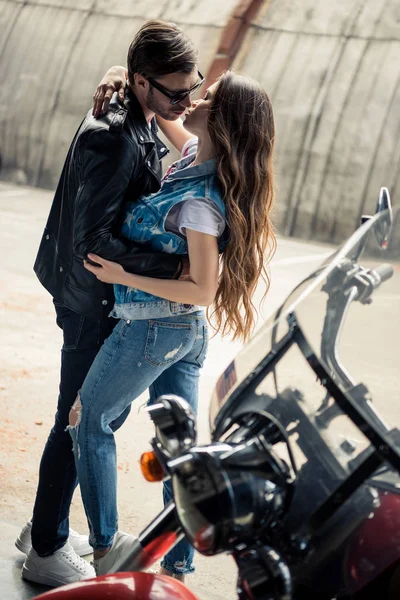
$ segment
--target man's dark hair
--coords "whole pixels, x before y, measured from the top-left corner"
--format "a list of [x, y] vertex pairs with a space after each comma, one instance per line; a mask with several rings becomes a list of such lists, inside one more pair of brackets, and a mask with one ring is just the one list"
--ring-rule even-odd
[[198, 52], [195, 46], [188, 36], [181, 31], [175, 24], [160, 20], [149, 20], [138, 31], [129, 48], [127, 62], [130, 84], [134, 83], [134, 73], [139, 73], [147, 77], [159, 77], [176, 72], [190, 73], [195, 67], [197, 62]]

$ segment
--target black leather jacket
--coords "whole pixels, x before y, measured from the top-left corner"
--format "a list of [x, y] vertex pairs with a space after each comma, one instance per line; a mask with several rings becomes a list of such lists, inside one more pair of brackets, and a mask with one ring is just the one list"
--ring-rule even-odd
[[150, 130], [137, 100], [127, 87], [124, 104], [119, 103], [115, 94], [106, 115], [98, 119], [93, 118], [90, 111], [77, 131], [69, 150], [55, 195], [34, 266], [35, 273], [42, 284], [56, 300], [78, 313], [97, 319], [104, 318], [112, 308], [113, 298], [112, 286], [101, 282], [83, 266], [83, 259], [89, 251], [121, 264], [127, 271], [158, 278], [173, 279], [180, 271], [181, 264], [179, 256], [153, 252], [144, 246], [139, 246], [119, 236], [125, 202], [141, 195], [157, 191], [160, 187], [161, 168], [160, 159], [167, 154], [168, 150], [157, 137], [154, 119]]

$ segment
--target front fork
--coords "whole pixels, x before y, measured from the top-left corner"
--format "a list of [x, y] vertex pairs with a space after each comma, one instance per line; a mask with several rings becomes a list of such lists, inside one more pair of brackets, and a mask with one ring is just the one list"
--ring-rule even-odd
[[252, 548], [244, 548], [234, 551], [233, 555], [238, 567], [239, 572], [238, 585], [238, 596], [239, 600], [292, 600], [292, 582], [290, 572], [286, 563], [282, 557], [277, 551], [266, 545], [260, 544]]

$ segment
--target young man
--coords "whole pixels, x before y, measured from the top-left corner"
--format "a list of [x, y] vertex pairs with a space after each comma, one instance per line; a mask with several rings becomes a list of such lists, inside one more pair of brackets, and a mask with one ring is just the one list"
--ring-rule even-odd
[[[158, 115], [169, 121], [175, 121], [191, 103], [190, 95], [202, 82], [196, 67], [197, 51], [192, 42], [175, 25], [161, 21], [149, 21], [140, 29], [129, 48], [128, 59], [129, 82], [122, 97], [113, 97], [106, 114], [95, 120], [90, 111], [79, 128], [69, 150], [42, 239], [34, 268], [40, 281], [53, 297], [57, 323], [63, 330], [64, 344], [62, 350], [60, 391], [54, 426], [51, 431], [41, 460], [38, 487], [32, 522], [24, 527], [16, 542], [17, 547], [27, 554], [22, 571], [23, 578], [39, 583], [56, 586], [95, 576], [94, 568], [79, 557], [92, 552], [86, 539], [69, 529], [69, 509], [77, 480], [71, 438], [67, 428], [69, 411], [101, 345], [111, 332], [116, 321], [107, 317], [113, 305], [112, 286], [99, 282], [82, 264], [90, 251], [119, 263], [130, 272], [161, 278], [178, 278], [183, 267], [177, 255], [155, 254], [118, 236], [125, 201], [159, 190], [161, 167], [160, 160], [169, 152], [157, 136], [154, 116]], [[117, 429], [126, 418], [127, 412], [114, 424]]]

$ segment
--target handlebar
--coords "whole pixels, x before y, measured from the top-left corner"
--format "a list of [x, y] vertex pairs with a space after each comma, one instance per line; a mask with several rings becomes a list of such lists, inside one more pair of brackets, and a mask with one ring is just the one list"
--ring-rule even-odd
[[369, 269], [367, 270], [360, 266], [356, 265], [358, 269], [357, 272], [348, 285], [352, 285], [353, 279], [358, 291], [358, 296], [354, 299], [365, 304], [371, 302], [372, 293], [384, 282], [388, 280], [393, 274], [393, 268], [387, 264], [383, 264], [374, 269]]
[[[367, 269], [350, 260], [345, 260], [329, 277], [324, 288], [328, 295], [328, 305], [321, 340], [321, 357], [334, 375], [335, 379], [339, 379], [346, 390], [352, 393], [369, 413], [377, 425], [383, 430], [388, 430], [387, 426], [376, 413], [367, 397], [368, 390], [362, 386], [358, 386], [340, 362], [338, 354], [338, 346], [340, 335], [347, 313], [352, 302], [356, 301], [366, 304], [372, 303], [372, 294], [380, 285], [392, 277], [394, 272], [392, 266], [388, 264], [382, 264], [374, 269]], [[316, 420], [319, 426], [327, 427], [334, 418], [342, 413], [337, 405], [328, 406], [325, 399], [316, 416]]]
[[393, 268], [391, 265], [387, 264], [381, 264], [383, 265], [379, 265], [375, 270], [375, 273], [379, 276], [380, 280], [379, 285], [384, 282], [391, 278], [393, 275]]

